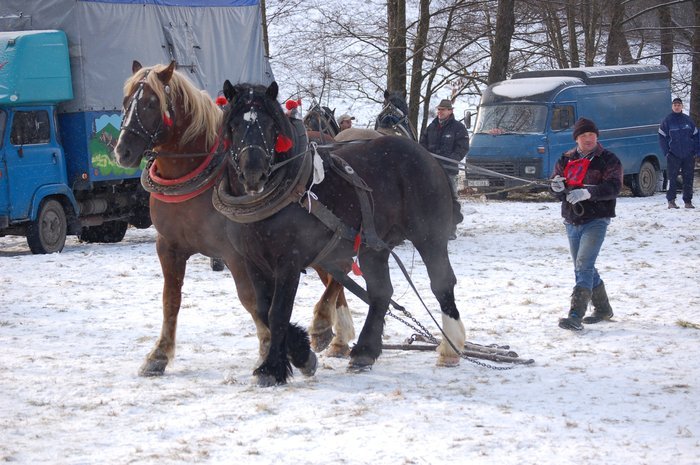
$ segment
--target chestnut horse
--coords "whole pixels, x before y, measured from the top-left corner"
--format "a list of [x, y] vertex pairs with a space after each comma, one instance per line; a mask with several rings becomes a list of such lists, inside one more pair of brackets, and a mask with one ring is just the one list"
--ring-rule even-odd
[[[196, 253], [222, 258], [233, 276], [240, 302], [254, 319], [260, 344], [259, 351], [261, 359], [266, 356], [270, 335], [268, 328], [257, 316], [254, 288], [238, 254], [226, 235], [227, 218], [212, 207], [212, 187], [224, 169], [223, 156], [215, 152], [219, 145], [217, 131], [221, 123], [222, 111], [207, 95], [199, 90], [175, 69], [176, 62], [145, 68], [135, 61], [132, 67], [132, 75], [124, 84], [124, 117], [120, 134], [114, 153], [118, 164], [127, 167], [138, 167], [145, 155], [151, 157], [141, 178], [150, 194], [150, 215], [157, 232], [156, 248], [164, 276], [162, 302], [163, 318], [160, 336], [140, 370], [142, 376], [160, 376], [174, 356], [177, 319], [181, 304], [182, 290], [188, 258]], [[335, 290], [331, 290], [329, 298], [325, 293], [314, 309], [314, 320], [310, 329], [314, 350], [322, 350], [330, 343], [333, 356], [348, 353], [348, 341], [355, 337], [348, 307], [336, 309]]]

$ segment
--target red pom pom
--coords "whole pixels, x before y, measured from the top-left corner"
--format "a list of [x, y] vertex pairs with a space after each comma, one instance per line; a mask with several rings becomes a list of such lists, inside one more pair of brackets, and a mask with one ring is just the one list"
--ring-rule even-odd
[[285, 106], [287, 110], [291, 110], [300, 106], [301, 104], [301, 99], [297, 100], [288, 100], [285, 104]]
[[225, 96], [218, 96], [215, 101], [216, 105], [221, 106], [225, 106], [228, 102]]
[[293, 143], [291, 139], [282, 134], [280, 134], [277, 139], [275, 147], [275, 151], [278, 153], [282, 153], [286, 152], [292, 148]]

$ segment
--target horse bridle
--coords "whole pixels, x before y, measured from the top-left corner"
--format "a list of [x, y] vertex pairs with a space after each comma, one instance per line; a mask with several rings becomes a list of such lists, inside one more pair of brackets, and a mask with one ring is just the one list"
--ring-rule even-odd
[[[172, 100], [169, 98], [170, 88], [167, 84], [164, 88], [166, 99], [166, 105], [168, 109], [168, 122], [166, 125], [165, 114], [160, 120], [155, 130], [151, 131], [146, 128], [141, 119], [139, 114], [138, 103], [143, 96], [144, 88], [146, 84], [146, 78], [151, 70], [147, 70], [142, 79], [139, 81], [137, 89], [132, 95], [126, 108], [124, 113], [125, 117], [122, 120], [120, 131], [126, 131], [136, 135], [147, 143], [146, 151], [150, 151], [155, 145], [158, 139], [167, 127], [173, 126], [173, 120], [174, 110], [172, 107]], [[125, 126], [124, 121], [129, 114], [131, 113], [139, 127], [132, 127], [132, 125]]]

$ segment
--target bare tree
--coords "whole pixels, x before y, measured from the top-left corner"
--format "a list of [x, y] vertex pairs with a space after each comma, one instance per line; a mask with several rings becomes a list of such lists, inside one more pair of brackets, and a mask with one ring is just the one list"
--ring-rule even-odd
[[608, 4], [610, 13], [610, 25], [605, 60], [605, 65], [617, 65], [620, 61], [624, 64], [628, 64], [633, 63], [633, 61], [623, 27], [624, 23], [625, 9], [625, 1], [621, 0], [609, 0]]
[[498, 0], [498, 9], [494, 40], [491, 52], [491, 63], [488, 76], [488, 83], [490, 84], [497, 81], [504, 80], [507, 76], [509, 54], [513, 35], [515, 29], [514, 0]]
[[405, 0], [387, 0], [388, 43], [387, 88], [392, 91], [406, 91], [407, 75], [406, 54], [406, 9]]
[[690, 115], [697, 124], [700, 124], [700, 0], [693, 0], [694, 14], [694, 23], [695, 27], [693, 37], [693, 47], [692, 72], [690, 100]]

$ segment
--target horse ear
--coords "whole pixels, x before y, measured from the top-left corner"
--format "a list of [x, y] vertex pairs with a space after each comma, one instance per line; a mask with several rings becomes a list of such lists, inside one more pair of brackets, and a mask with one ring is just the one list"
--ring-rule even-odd
[[229, 102], [232, 101], [235, 96], [235, 91], [234, 87], [229, 80], [224, 81], [223, 90], [224, 95]]
[[135, 60], [132, 63], [132, 74], [135, 74], [143, 67], [139, 61]]
[[273, 81], [268, 88], [266, 92], [266, 95], [270, 98], [274, 100], [276, 100], [278, 95], [279, 89], [277, 84], [276, 81]]
[[165, 69], [157, 73], [157, 75], [160, 81], [165, 84], [169, 83], [171, 79], [176, 66], [176, 61], [173, 60]]
[[384, 99], [387, 100], [389, 99], [390, 94], [388, 90], [389, 89], [385, 90], [384, 91]]

